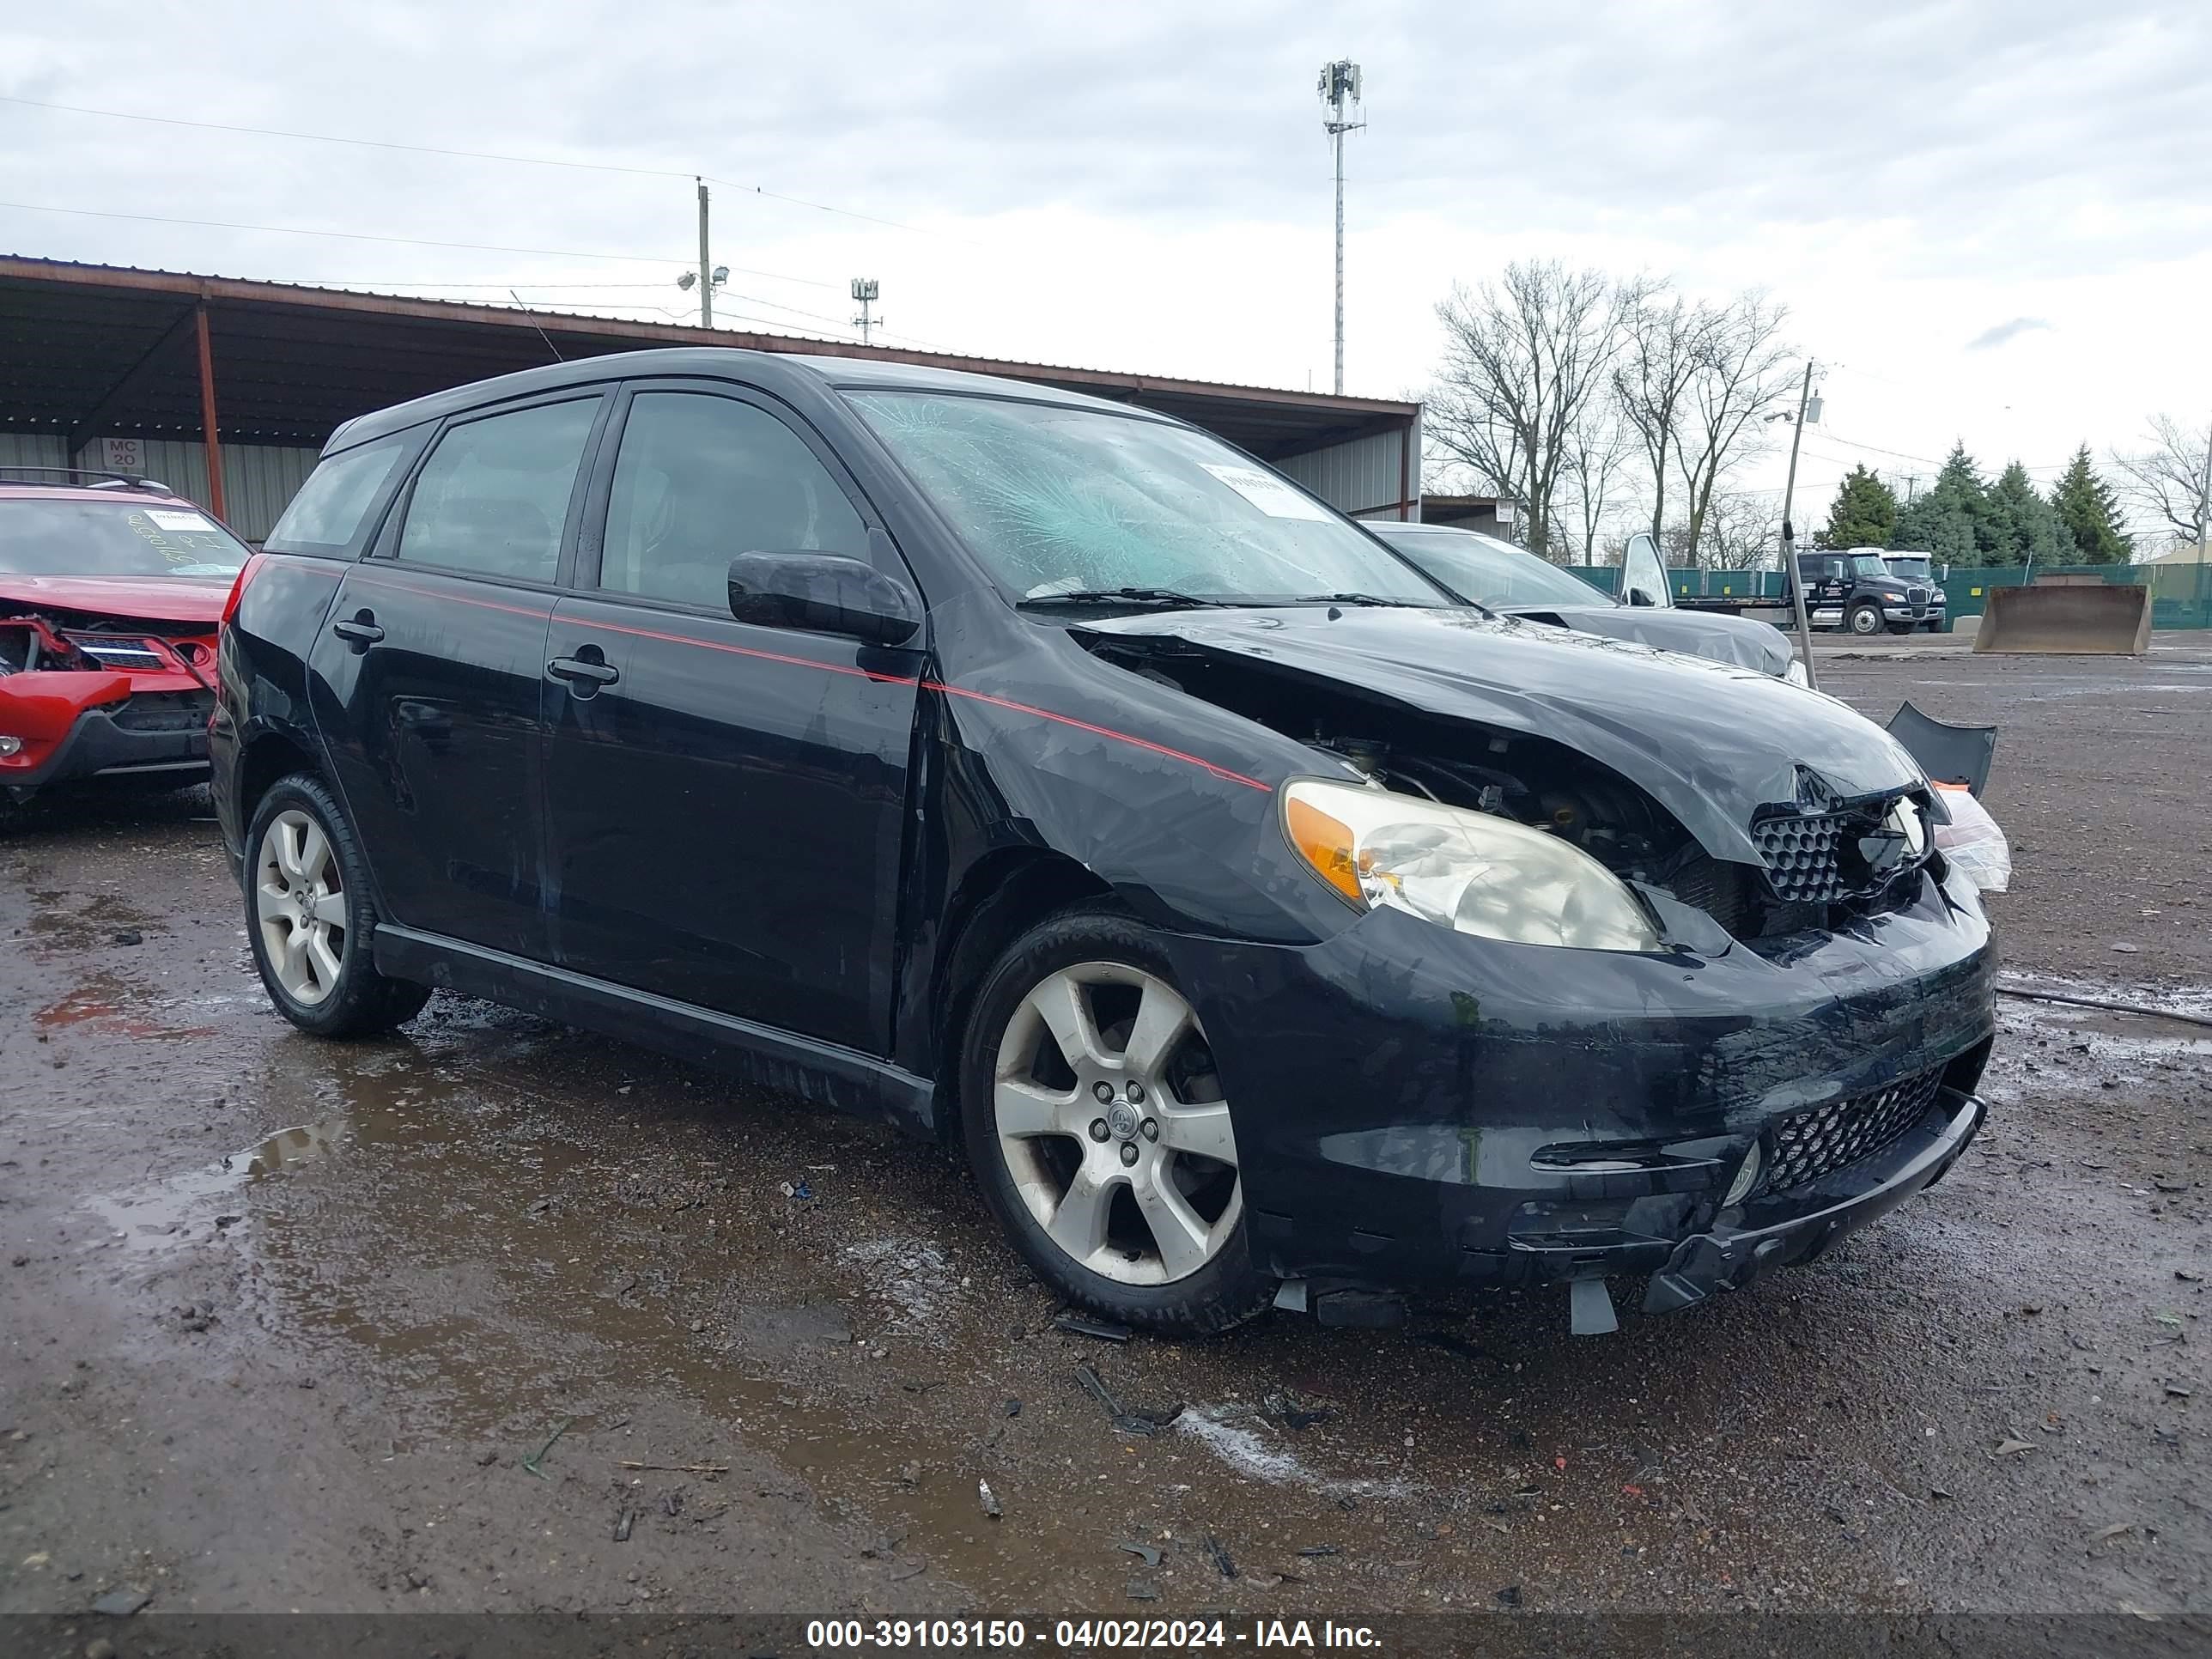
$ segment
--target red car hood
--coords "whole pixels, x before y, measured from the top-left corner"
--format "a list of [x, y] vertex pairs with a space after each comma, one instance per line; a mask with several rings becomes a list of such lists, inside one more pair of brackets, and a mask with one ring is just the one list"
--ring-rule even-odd
[[33, 610], [56, 608], [152, 621], [217, 623], [232, 584], [227, 578], [149, 577], [76, 577], [23, 574], [0, 572], [0, 611], [12, 606]]

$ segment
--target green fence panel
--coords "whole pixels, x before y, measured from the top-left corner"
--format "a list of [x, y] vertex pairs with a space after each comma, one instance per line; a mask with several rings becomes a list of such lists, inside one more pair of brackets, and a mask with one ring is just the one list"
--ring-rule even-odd
[[2212, 628], [2212, 564], [2199, 562], [2137, 567], [2148, 576], [2152, 592], [2152, 623], [2154, 629]]

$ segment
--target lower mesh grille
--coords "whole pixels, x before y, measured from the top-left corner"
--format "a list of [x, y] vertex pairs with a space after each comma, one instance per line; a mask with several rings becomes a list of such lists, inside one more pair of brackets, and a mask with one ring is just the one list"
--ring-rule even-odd
[[1828, 902], [1842, 897], [1846, 890], [1840, 867], [1838, 848], [1848, 824], [1841, 813], [1823, 813], [1805, 816], [1769, 818], [1754, 826], [1753, 836], [1769, 866], [1769, 878], [1778, 896], [1788, 902]]
[[1941, 1086], [1942, 1068], [1936, 1068], [1874, 1091], [1793, 1114], [1777, 1120], [1769, 1131], [1765, 1190], [1777, 1193], [1803, 1184], [1884, 1151], [1924, 1115]]

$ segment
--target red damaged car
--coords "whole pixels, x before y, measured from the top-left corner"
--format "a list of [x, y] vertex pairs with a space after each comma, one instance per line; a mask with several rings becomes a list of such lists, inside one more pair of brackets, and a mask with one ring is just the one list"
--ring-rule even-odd
[[0, 480], [0, 810], [21, 804], [42, 789], [95, 779], [159, 788], [183, 787], [205, 779], [217, 629], [226, 599], [251, 551], [207, 513], [158, 485], [135, 479], [83, 486]]

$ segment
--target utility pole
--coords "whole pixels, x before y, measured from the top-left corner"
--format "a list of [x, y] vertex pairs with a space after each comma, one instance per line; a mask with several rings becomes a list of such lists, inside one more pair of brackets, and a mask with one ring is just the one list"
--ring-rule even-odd
[[709, 191], [702, 179], [696, 179], [698, 216], [698, 267], [696, 278], [701, 295], [701, 326], [706, 330], [713, 327], [711, 271], [709, 249]]
[[1790, 517], [1799, 448], [1814, 364], [1809, 357], [1806, 365], [1796, 417], [1793, 423], [1793, 437], [1783, 507], [1782, 538], [1782, 562], [1786, 581], [1792, 597], [1796, 626], [1808, 686], [1818, 690], [1808, 616], [1802, 576], [1796, 558], [1794, 529]]
[[1344, 143], [1346, 133], [1364, 127], [1360, 115], [1361, 72], [1359, 66], [1348, 60], [1334, 60], [1321, 70], [1318, 91], [1329, 112], [1324, 118], [1324, 130], [1331, 137], [1334, 153], [1334, 392], [1340, 397], [1344, 392]]
[[870, 343], [871, 330], [876, 320], [872, 318], [871, 307], [879, 295], [879, 282], [872, 277], [851, 279], [850, 295], [861, 307], [860, 314], [851, 320], [860, 328], [863, 346]]

